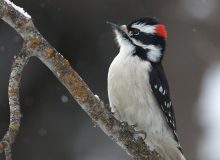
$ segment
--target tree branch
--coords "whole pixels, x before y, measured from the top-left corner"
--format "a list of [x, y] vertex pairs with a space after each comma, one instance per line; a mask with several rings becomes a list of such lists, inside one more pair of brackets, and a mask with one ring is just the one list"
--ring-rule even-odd
[[23, 69], [24, 66], [27, 62], [29, 58], [28, 53], [25, 46], [24, 45], [21, 51], [18, 56], [15, 56], [14, 59], [12, 66], [9, 82], [8, 93], [9, 97], [10, 115], [10, 121], [9, 128], [7, 132], [0, 143], [0, 151], [5, 151], [6, 160], [10, 160], [12, 159], [11, 150], [11, 146], [14, 142], [16, 136], [20, 126], [20, 121], [21, 115], [20, 110], [19, 95], [19, 91], [21, 76]]
[[0, 17], [13, 28], [17, 31], [17, 32], [24, 40], [22, 49], [19, 55], [14, 58], [9, 83], [9, 87], [8, 91], [10, 108], [10, 123], [8, 131], [0, 143], [0, 151], [5, 151], [6, 157], [7, 160], [12, 160], [11, 151], [11, 147], [14, 141], [20, 126], [20, 120], [21, 116], [20, 112], [19, 95], [19, 86], [23, 68], [31, 56], [35, 56], [39, 58], [53, 73], [68, 90], [72, 96], [97, 125], [110, 137], [130, 155], [135, 159], [142, 160], [160, 160], [162, 159], [156, 151], [150, 150], [141, 137], [137, 138], [134, 138], [132, 130], [133, 128], [125, 123], [123, 124], [115, 118], [111, 112], [107, 109], [108, 107], [96, 96], [92, 92], [87, 85], [78, 74], [71, 66], [69, 62], [46, 41], [35, 27], [29, 15], [21, 9], [8, 0], [0, 0]]

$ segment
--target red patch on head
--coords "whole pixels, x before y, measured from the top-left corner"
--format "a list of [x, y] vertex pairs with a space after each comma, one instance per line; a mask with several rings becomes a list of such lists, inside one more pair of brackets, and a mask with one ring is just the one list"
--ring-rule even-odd
[[167, 39], [167, 33], [165, 25], [161, 24], [157, 24], [159, 25], [156, 25], [156, 33], [157, 35], [162, 37], [166, 39]]

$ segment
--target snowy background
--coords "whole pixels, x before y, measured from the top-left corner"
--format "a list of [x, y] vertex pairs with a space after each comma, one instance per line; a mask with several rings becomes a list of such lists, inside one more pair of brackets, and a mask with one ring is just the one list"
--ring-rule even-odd
[[[220, 160], [220, 48], [220, 17], [220, 0], [177, 0], [173, 1], [155, 0], [91, 0], [13, 0], [14, 3], [24, 8], [32, 17], [37, 28], [48, 41], [70, 61], [73, 66], [88, 84], [95, 93], [107, 103], [107, 73], [109, 65], [118, 52], [118, 48], [114, 42], [111, 28], [105, 23], [107, 20], [122, 24], [130, 22], [131, 19], [142, 16], [152, 16], [156, 17], [166, 24], [168, 31], [168, 43], [165, 58], [163, 62], [170, 86], [173, 103], [175, 108], [179, 137], [187, 159], [192, 160]], [[37, 58], [32, 58], [25, 69], [22, 81], [21, 94], [22, 114], [23, 112], [22, 126], [13, 148], [15, 160], [113, 160], [130, 160], [128, 156], [98, 128], [94, 128], [93, 124], [87, 116], [71, 97], [67, 91], [44, 65]], [[0, 23], [0, 137], [4, 134], [7, 128], [9, 120], [9, 113], [7, 95], [7, 88], [12, 58], [21, 48], [22, 40], [16, 32], [2, 21]], [[0, 156], [0, 160], [4, 157]]]

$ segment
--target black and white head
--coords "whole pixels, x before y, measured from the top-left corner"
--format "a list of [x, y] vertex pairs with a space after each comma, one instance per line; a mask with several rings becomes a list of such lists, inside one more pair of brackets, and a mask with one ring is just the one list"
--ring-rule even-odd
[[139, 56], [142, 60], [147, 60], [153, 63], [158, 63], [162, 60], [166, 44], [167, 33], [164, 25], [160, 23], [154, 18], [146, 17], [142, 17], [144, 18], [139, 18], [131, 22], [130, 24], [126, 25], [117, 25], [113, 23], [109, 22], [108, 22], [113, 28], [116, 35], [116, 39], [118, 43], [121, 50], [127, 50], [131, 51], [133, 55], [135, 55]]

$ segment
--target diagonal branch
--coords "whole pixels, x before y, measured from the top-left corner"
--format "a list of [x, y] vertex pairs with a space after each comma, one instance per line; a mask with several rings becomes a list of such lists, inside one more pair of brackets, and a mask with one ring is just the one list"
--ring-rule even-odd
[[108, 107], [96, 96], [92, 92], [87, 85], [78, 74], [71, 66], [69, 62], [48, 43], [41, 35], [35, 27], [29, 15], [21, 9], [8, 0], [0, 0], [0, 17], [13, 28], [17, 31], [17, 33], [25, 40], [20, 54], [16, 58], [15, 56], [9, 83], [9, 88], [10, 118], [10, 122], [9, 129], [0, 144], [0, 150], [5, 150], [7, 160], [11, 160], [11, 146], [13, 143], [20, 126], [20, 117], [21, 119], [19, 100], [19, 85], [23, 68], [30, 57], [35, 56], [39, 58], [53, 73], [65, 87], [66, 87], [73, 97], [83, 109], [100, 128], [129, 154], [135, 159], [142, 160], [157, 160], [161, 159], [157, 152], [149, 149], [142, 138], [134, 138], [132, 131], [131, 132], [132, 127], [124, 123], [124, 125], [114, 117], [112, 113], [107, 109]]

